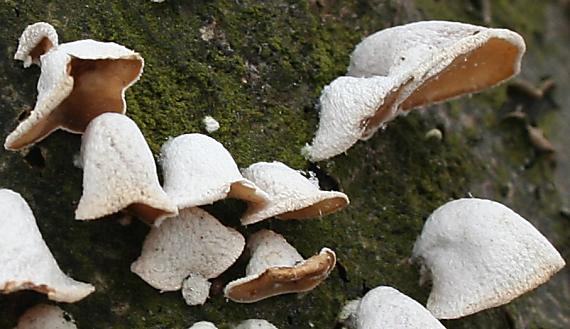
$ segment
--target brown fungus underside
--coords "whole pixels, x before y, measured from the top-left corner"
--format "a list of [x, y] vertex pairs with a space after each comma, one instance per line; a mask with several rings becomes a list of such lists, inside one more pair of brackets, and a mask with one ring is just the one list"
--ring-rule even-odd
[[233, 285], [227, 290], [226, 295], [232, 300], [244, 303], [251, 303], [277, 295], [310, 291], [326, 279], [336, 264], [336, 256], [332, 251], [327, 250], [312, 257], [293, 267], [277, 267], [269, 268], [255, 278]]
[[276, 216], [279, 219], [284, 220], [299, 219], [297, 220], [317, 218], [330, 214], [337, 212], [346, 207], [348, 203], [346, 199], [341, 197], [333, 197], [335, 198], [326, 199], [318, 202], [310, 206], [301, 209], [280, 214]]
[[113, 59], [91, 60], [72, 58], [67, 65], [67, 74], [73, 78], [73, 89], [68, 97], [43, 119], [35, 124], [33, 128], [20, 135], [17, 140], [11, 143], [10, 148], [17, 149], [27, 146], [43, 139], [52, 132], [59, 128], [75, 133], [83, 133], [92, 119], [103, 113], [110, 112], [125, 113], [124, 96], [124, 89], [137, 79], [142, 67], [142, 61], [135, 59]]
[[[409, 111], [415, 108], [425, 106], [453, 98], [465, 94], [474, 93], [494, 85], [513, 75], [514, 71], [513, 65], [516, 61], [517, 56], [520, 51], [517, 47], [507, 40], [496, 38], [491, 38], [482, 46], [468, 53], [458, 56], [443, 71], [427, 80], [400, 104], [396, 105], [399, 111]], [[412, 78], [390, 94], [390, 95], [371, 118], [367, 119], [364, 124], [366, 129], [363, 136], [369, 136], [374, 133], [377, 127], [387, 120], [392, 115], [391, 111], [401, 92], [414, 80]]]
[[53, 43], [46, 37], [44, 37], [30, 52], [30, 58], [31, 56], [33, 62], [39, 61], [41, 55], [47, 53], [50, 49], [54, 47]]

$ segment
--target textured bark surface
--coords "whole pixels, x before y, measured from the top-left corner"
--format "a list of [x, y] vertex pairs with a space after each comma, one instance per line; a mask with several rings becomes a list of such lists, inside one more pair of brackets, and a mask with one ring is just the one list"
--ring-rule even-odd
[[[390, 285], [425, 304], [430, 288], [418, 286], [418, 268], [406, 261], [425, 218], [441, 203], [467, 195], [493, 199], [507, 204], [538, 227], [570, 262], [570, 134], [570, 45], [570, 5], [567, 0], [539, 1], [439, 1], [435, 0], [369, 1], [251, 1], [247, 0], [185, 1], [168, 0], [159, 4], [148, 1], [73, 1], [5, 0], [0, 5], [0, 133], [3, 140], [34, 105], [39, 68], [26, 69], [12, 59], [22, 29], [38, 20], [54, 24], [62, 42], [87, 38], [120, 43], [141, 53], [146, 63], [142, 79], [127, 91], [128, 115], [136, 121], [156, 155], [166, 138], [188, 132], [205, 132], [201, 120], [208, 114], [220, 121], [221, 129], [210, 135], [224, 144], [242, 168], [256, 161], [279, 160], [295, 168], [316, 170], [324, 189], [340, 189], [350, 196], [352, 203], [345, 211], [322, 219], [302, 222], [272, 220], [241, 228], [238, 218], [246, 206], [238, 201], [222, 201], [205, 209], [247, 236], [261, 228], [270, 228], [284, 235], [306, 258], [326, 246], [336, 250], [339, 264], [325, 283], [308, 294], [280, 296], [250, 305], [227, 302], [221, 292], [226, 282], [243, 275], [246, 263], [244, 258], [214, 282], [209, 301], [202, 307], [186, 307], [180, 292], [161, 294], [129, 271], [130, 264], [138, 257], [148, 227], [138, 221], [123, 227], [119, 214], [96, 222], [75, 222], [73, 213], [81, 194], [82, 171], [72, 164], [80, 146], [80, 136], [59, 131], [25, 152], [0, 151], [0, 186], [19, 191], [32, 207], [45, 239], [63, 270], [76, 279], [93, 283], [98, 291], [77, 304], [60, 305], [77, 320], [79, 328], [186, 328], [198, 320], [210, 320], [223, 329], [245, 318], [265, 318], [280, 328], [340, 328], [335, 319], [342, 305], [379, 285]], [[425, 19], [445, 19], [510, 28], [523, 34], [528, 47], [521, 76], [537, 86], [548, 77], [557, 85], [544, 97], [538, 99], [505, 85], [475, 96], [416, 111], [389, 124], [386, 129], [335, 158], [312, 166], [300, 154], [301, 147], [311, 139], [319, 118], [315, 106], [322, 87], [345, 72], [349, 54], [357, 42], [374, 31], [394, 25]], [[528, 328], [561, 329], [570, 327], [570, 271], [567, 267], [547, 284], [505, 306], [462, 319], [443, 322], [447, 328]], [[33, 291], [0, 296], [0, 328], [12, 328], [25, 309], [46, 299]], [[529, 124], [542, 129], [558, 150], [553, 156], [538, 153], [521, 120], [503, 120], [506, 114], [518, 109], [527, 113]], [[425, 139], [425, 133], [435, 127], [443, 131], [443, 140]]]

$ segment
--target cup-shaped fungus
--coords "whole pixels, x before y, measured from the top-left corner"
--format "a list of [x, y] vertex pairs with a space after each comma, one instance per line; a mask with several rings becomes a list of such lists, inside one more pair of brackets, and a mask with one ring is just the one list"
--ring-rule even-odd
[[486, 309], [502, 305], [545, 282], [566, 264], [561, 256], [548, 240], [525, 219], [504, 205], [490, 200], [472, 198], [452, 201], [441, 206], [430, 215], [414, 247], [413, 258], [422, 264], [422, 279], [432, 279], [433, 286], [426, 306], [438, 319], [450, 319], [462, 317]]
[[416, 301], [395, 289], [391, 287], [381, 286], [370, 290], [360, 301], [350, 302], [355, 306], [354, 313], [349, 316], [355, 320], [349, 325], [355, 329], [388, 328], [409, 329], [446, 329], [429, 311]]
[[153, 287], [162, 291], [172, 291], [183, 289], [183, 297], [189, 305], [203, 304], [208, 297], [210, 285], [208, 279], [217, 277], [233, 264], [242, 253], [245, 243], [244, 239], [239, 232], [224, 226], [215, 218], [200, 208], [187, 208], [180, 211], [179, 215], [166, 221], [158, 227], [153, 227], [144, 242], [141, 255], [131, 266], [131, 270]]
[[235, 328], [236, 329], [279, 329], [266, 320], [260, 319], [248, 319], [250, 320], [245, 320], [239, 323]]
[[[91, 120], [101, 114], [107, 112], [126, 113], [126, 104], [124, 94], [126, 89], [138, 80], [142, 72], [144, 62], [142, 57], [137, 53], [125, 47], [115, 43], [90, 40], [81, 40], [42, 49], [50, 49], [40, 57], [41, 73], [38, 83], [38, 96], [33, 112], [6, 138], [5, 148], [11, 150], [17, 150], [38, 142], [46, 137], [52, 132], [60, 128], [73, 133], [83, 133]], [[50, 40], [45, 38], [41, 40]]]
[[333, 191], [322, 191], [316, 183], [306, 178], [297, 171], [277, 161], [271, 163], [261, 162], [253, 164], [242, 171], [244, 177], [250, 180], [269, 195], [269, 202], [265, 203], [250, 204], [247, 210], [241, 219], [241, 223], [245, 225], [255, 223], [274, 216], [282, 220], [317, 218], [341, 210], [349, 204], [349, 199], [344, 193]]
[[[434, 21], [413, 23], [382, 30], [366, 38], [356, 47], [351, 56], [351, 61], [347, 75], [364, 79], [375, 76], [384, 78], [378, 82], [382, 85], [376, 90], [368, 88], [373, 94], [363, 95], [366, 99], [356, 103], [342, 87], [355, 85], [349, 88], [358, 90], [370, 82], [360, 81], [356, 79], [330, 84], [329, 89], [325, 88], [321, 97], [319, 127], [311, 146], [307, 146], [304, 150], [305, 155], [313, 162], [329, 158], [345, 151], [359, 139], [369, 139], [378, 129], [401, 113], [420, 107], [477, 92], [500, 83], [518, 74], [525, 49], [524, 39], [516, 33], [505, 29], [488, 28], [456, 22]], [[335, 142], [346, 135], [351, 138], [333, 149], [322, 144], [330, 139]], [[350, 121], [338, 116], [351, 111], [357, 112], [349, 115]], [[337, 138], [335, 128], [341, 133]]]
[[168, 141], [161, 149], [161, 161], [164, 178], [164, 189], [167, 194], [180, 209], [209, 204], [227, 197], [231, 197], [241, 199], [250, 203], [266, 203], [268, 198], [266, 193], [257, 188], [255, 184], [243, 177], [231, 155], [222, 144], [210, 137], [200, 134], [185, 134]]
[[0, 251], [0, 289], [0, 293], [9, 293], [21, 290], [31, 289], [46, 294], [49, 299], [60, 302], [77, 302], [96, 290], [92, 285], [76, 281], [67, 276], [62, 272], [44, 241], [37, 226], [35, 218], [30, 208], [26, 202], [19, 194], [7, 189], [0, 189]]
[[152, 153], [141, 132], [135, 123], [125, 115], [114, 113], [105, 113], [94, 119], [90, 124], [82, 137], [81, 156], [80, 160], [84, 171], [83, 180], [83, 193], [75, 213], [76, 219], [83, 220], [91, 220], [115, 213], [124, 209], [135, 214], [140, 220], [158, 225], [163, 218], [177, 215], [177, 209], [160, 186]]
[[28, 67], [32, 64], [40, 65], [40, 57], [46, 53], [51, 49], [58, 46], [58, 35], [53, 26], [45, 22], [38, 22], [31, 25], [27, 26], [20, 37], [18, 47], [13, 59], [23, 61], [23, 66]]
[[39, 304], [29, 309], [19, 318], [17, 326], [13, 329], [76, 329], [77, 327], [71, 318], [60, 308], [54, 305]]
[[187, 329], [217, 329], [217, 328], [213, 323], [205, 321], [202, 321], [195, 323], [189, 328]]
[[313, 256], [306, 260], [280, 235], [270, 230], [262, 230], [250, 236], [247, 247], [251, 252], [251, 258], [246, 269], [246, 277], [232, 281], [224, 289], [225, 296], [233, 301], [243, 303], [252, 303], [263, 299], [282, 294], [304, 292], [311, 290], [325, 280], [333, 269], [336, 263], [336, 254], [328, 248], [323, 248], [319, 254]]

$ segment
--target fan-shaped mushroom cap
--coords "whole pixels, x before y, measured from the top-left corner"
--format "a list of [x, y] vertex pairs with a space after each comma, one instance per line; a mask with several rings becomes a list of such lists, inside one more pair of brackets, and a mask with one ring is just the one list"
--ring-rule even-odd
[[5, 142], [5, 148], [11, 150], [17, 150], [35, 143], [45, 138], [52, 132], [60, 128], [73, 133], [82, 133], [92, 119], [105, 112], [126, 113], [126, 103], [124, 97], [125, 90], [139, 79], [144, 63], [142, 57], [137, 53], [120, 45], [110, 42], [100, 42], [92, 40], [81, 40], [60, 45], [41, 57], [41, 73], [38, 83], [38, 98], [34, 109], [28, 118], [21, 122], [18, 126], [7, 138]]
[[444, 319], [458, 318], [507, 303], [513, 299], [545, 282], [566, 264], [561, 256], [548, 240], [527, 221], [509, 208], [497, 202], [473, 198], [450, 201], [433, 212], [425, 224], [423, 230], [414, 247], [413, 257], [422, 263], [422, 274], [433, 280], [433, 287], [426, 306], [437, 318]]
[[27, 26], [20, 37], [18, 47], [13, 59], [24, 61], [23, 66], [28, 67], [32, 64], [40, 65], [40, 57], [53, 48], [58, 46], [58, 35], [53, 26], [45, 22], [38, 22]]
[[0, 275], [0, 293], [9, 293], [29, 289], [47, 294], [49, 299], [61, 302], [75, 302], [84, 298], [95, 290], [92, 285], [76, 281], [65, 275], [58, 266], [42, 237], [33, 214], [27, 203], [19, 194], [7, 189], [0, 189], [0, 239]]
[[66, 318], [64, 311], [60, 308], [54, 305], [39, 304], [27, 310], [20, 318], [17, 326], [13, 329], [76, 329], [77, 327], [73, 321]]
[[76, 219], [89, 220], [98, 218], [115, 213], [126, 208], [134, 213], [145, 222], [159, 224], [162, 219], [177, 215], [177, 209], [160, 186], [152, 153], [137, 125], [130, 119], [123, 115], [115, 113], [105, 113], [94, 119], [88, 127], [82, 138], [81, 160], [84, 171], [83, 180], [83, 193], [75, 213]]
[[217, 329], [217, 328], [213, 323], [205, 321], [201, 321], [194, 324], [189, 328], [187, 329]]
[[185, 134], [168, 141], [161, 149], [161, 160], [164, 178], [164, 190], [178, 207], [180, 209], [209, 204], [228, 196], [244, 200], [253, 203], [265, 203], [268, 199], [267, 194], [255, 186], [255, 184], [243, 177], [231, 155], [222, 144], [210, 137], [200, 134]]
[[240, 324], [234, 328], [236, 329], [278, 329], [278, 328], [274, 326], [274, 325], [267, 321], [262, 319], [248, 319], [250, 320], [245, 320], [239, 323]]
[[[428, 21], [414, 23], [382, 30], [366, 38], [354, 49], [347, 75], [357, 77], [382, 77], [375, 80], [364, 80], [340, 78], [324, 89], [320, 101], [320, 122], [312, 146], [305, 147], [304, 154], [312, 161], [323, 160], [344, 152], [359, 139], [368, 139], [383, 125], [405, 111], [480, 91], [500, 83], [519, 73], [522, 57], [525, 51], [524, 41], [518, 33], [503, 29], [495, 29], [454, 22]], [[372, 87], [372, 83], [378, 83], [377, 88]]]
[[387, 329], [446, 329], [429, 311], [416, 301], [391, 287], [382, 286], [371, 290], [361, 299], [355, 314], [356, 320], [356, 329], [363, 329], [380, 328]]
[[289, 293], [303, 292], [311, 290], [326, 279], [336, 264], [336, 255], [331, 249], [323, 248], [319, 253], [306, 260], [280, 235], [270, 230], [261, 230], [251, 236], [248, 242], [248, 246], [252, 254], [251, 259], [246, 269], [246, 277], [230, 282], [224, 289], [225, 296], [235, 302], [250, 303], [274, 296]]
[[462, 95], [479, 91], [504, 81], [519, 73], [522, 57], [525, 51], [525, 44], [523, 38], [515, 32], [505, 29], [489, 28], [462, 23], [442, 21], [425, 21], [394, 27], [380, 31], [366, 38], [357, 46], [352, 54], [348, 74], [352, 76], [390, 76], [394, 77], [405, 76], [401, 81], [413, 79], [394, 103], [404, 111], [453, 98]]
[[280, 219], [303, 219], [320, 217], [341, 210], [349, 204], [349, 199], [344, 193], [333, 191], [321, 191], [318, 186], [303, 176], [298, 172], [280, 162], [274, 162], [270, 163], [264, 162], [255, 163], [242, 171], [244, 177], [250, 180], [269, 195], [269, 203], [251, 204], [241, 219], [241, 224], [248, 225], [275, 216]]
[[[311, 161], [320, 161], [334, 156], [346, 151], [359, 140], [366, 138], [365, 133], [370, 120], [376, 115], [377, 110], [385, 104], [394, 102], [397, 97], [399, 88], [395, 80], [389, 77], [373, 77], [369, 78], [339, 77], [324, 88], [320, 98], [320, 119], [319, 126], [311, 145], [306, 145], [303, 149], [303, 154]], [[384, 112], [383, 120], [388, 121], [397, 112]]]
[[206, 212], [198, 208], [188, 208], [180, 211], [179, 216], [171, 218], [158, 227], [153, 227], [144, 242], [141, 255], [131, 266], [131, 270], [156, 289], [163, 291], [173, 291], [181, 289], [184, 281], [184, 286], [188, 288], [183, 292], [185, 299], [195, 305], [204, 303], [208, 295], [209, 286], [208, 279], [217, 277], [233, 264], [242, 253], [245, 243], [244, 238], [235, 230], [225, 227], [215, 218]]

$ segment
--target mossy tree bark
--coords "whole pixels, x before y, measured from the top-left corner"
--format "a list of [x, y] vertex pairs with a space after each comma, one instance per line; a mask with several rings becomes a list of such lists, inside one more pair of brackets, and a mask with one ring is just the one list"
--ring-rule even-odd
[[[27, 25], [40, 20], [54, 24], [63, 42], [89, 38], [120, 43], [141, 53], [147, 62], [142, 80], [127, 91], [128, 115], [138, 123], [156, 155], [166, 138], [189, 132], [204, 132], [201, 119], [210, 114], [222, 124], [212, 136], [224, 144], [242, 167], [257, 161], [279, 160], [295, 168], [316, 170], [323, 188], [339, 188], [350, 196], [352, 203], [345, 211], [319, 220], [296, 222], [271, 221], [240, 228], [238, 219], [245, 206], [237, 201], [225, 201], [205, 208], [247, 236], [263, 227], [279, 231], [307, 257], [326, 245], [337, 252], [339, 263], [330, 278], [315, 291], [302, 295], [281, 296], [246, 306], [225, 301], [220, 290], [226, 282], [243, 274], [246, 260], [241, 260], [213, 284], [211, 299], [202, 307], [186, 307], [179, 292], [160, 294], [129, 271], [130, 264], [138, 255], [148, 228], [138, 220], [127, 226], [120, 225], [117, 216], [94, 222], [75, 222], [73, 213], [81, 194], [82, 171], [72, 164], [80, 146], [80, 136], [58, 132], [25, 152], [0, 151], [0, 186], [20, 192], [32, 207], [46, 241], [62, 268], [74, 278], [93, 283], [98, 291], [80, 303], [61, 306], [75, 317], [80, 328], [186, 328], [197, 320], [209, 320], [223, 328], [244, 318], [266, 318], [280, 328], [336, 328], [336, 317], [342, 305], [378, 285], [390, 285], [424, 303], [430, 288], [418, 286], [418, 269], [406, 261], [425, 218], [440, 204], [468, 194], [498, 200], [512, 207], [539, 228], [570, 261], [570, 219], [565, 207], [570, 206], [570, 155], [568, 151], [570, 119], [570, 49], [570, 6], [568, 1], [438, 1], [434, 0], [370, 1], [252, 1], [248, 0], [184, 1], [74, 1], [4, 0], [0, 5], [0, 108], [0, 132], [5, 137], [34, 105], [39, 68], [24, 69], [12, 59], [19, 35]], [[524, 35], [528, 48], [521, 77], [535, 83], [551, 77], [557, 88], [542, 98], [533, 98], [505, 85], [479, 95], [414, 112], [396, 120], [367, 142], [360, 142], [345, 154], [313, 166], [301, 157], [300, 148], [311, 139], [319, 118], [314, 106], [323, 86], [345, 72], [350, 52], [361, 38], [379, 29], [421, 19], [445, 19], [510, 28]], [[566, 268], [547, 284], [508, 305], [444, 324], [449, 328], [533, 328], [560, 329], [570, 327], [570, 271]], [[46, 299], [32, 291], [0, 296], [0, 328], [10, 328], [26, 308]], [[559, 151], [545, 156], [535, 150], [521, 121], [501, 119], [513, 110], [526, 111], [530, 124], [543, 129]], [[424, 139], [426, 131], [436, 127], [444, 132], [443, 140]]]

